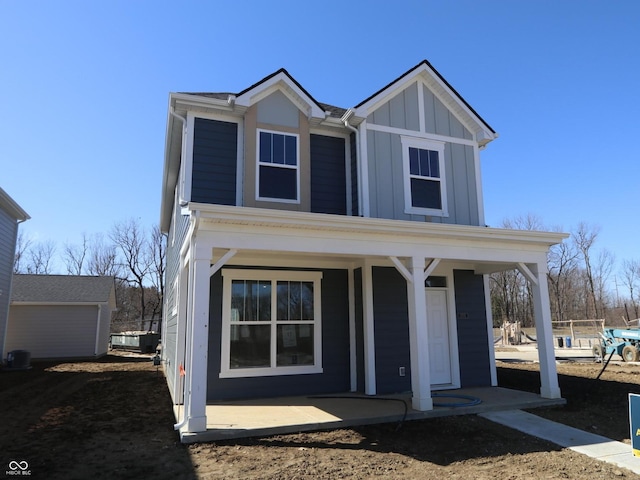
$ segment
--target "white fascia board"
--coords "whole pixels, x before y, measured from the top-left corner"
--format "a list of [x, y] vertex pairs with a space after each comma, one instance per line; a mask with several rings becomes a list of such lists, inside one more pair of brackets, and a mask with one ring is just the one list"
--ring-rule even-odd
[[559, 243], [569, 235], [561, 233], [517, 230], [367, 218], [243, 207], [235, 207], [190, 203], [189, 209], [200, 213], [200, 224], [197, 233], [208, 236], [214, 247], [286, 252], [315, 253], [361, 256], [392, 256], [403, 257], [424, 254], [424, 257], [482, 262], [528, 263], [537, 262], [544, 258], [550, 246]]
[[6, 192], [0, 187], [0, 207], [8, 213], [12, 217], [19, 221], [25, 221], [31, 218]]
[[[470, 130], [474, 133], [478, 144], [483, 146], [498, 137], [482, 119], [470, 109], [466, 103], [460, 98], [459, 94], [455, 93], [425, 62], [418, 67], [358, 107], [354, 109], [354, 115], [358, 117], [365, 118], [382, 104], [388, 101], [411, 84], [422, 79], [426, 87], [433, 91], [430, 87], [429, 83], [433, 83], [438, 86], [438, 90], [433, 93], [459, 117], [461, 111], [470, 120], [475, 124]], [[469, 121], [462, 121], [463, 124], [468, 126]]]
[[213, 108], [230, 112], [234, 110], [233, 106], [229, 103], [227, 99], [219, 99], [195, 94], [177, 93], [171, 93], [170, 96], [172, 104], [178, 110], [182, 110], [191, 109], [199, 107]]
[[398, 80], [358, 107], [353, 109], [353, 112], [356, 117], [367, 118], [379, 105], [389, 100], [403, 90], [409, 85], [414, 82], [416, 78], [422, 71], [423, 67], [414, 70], [407, 75]]
[[[323, 109], [283, 72], [280, 72], [262, 83], [236, 97], [235, 102], [238, 105], [249, 107], [275, 91], [279, 90], [283, 93], [295, 104], [299, 107], [301, 101], [305, 104], [309, 117], [325, 119], [326, 115]], [[294, 93], [299, 98], [294, 98], [288, 90]]]

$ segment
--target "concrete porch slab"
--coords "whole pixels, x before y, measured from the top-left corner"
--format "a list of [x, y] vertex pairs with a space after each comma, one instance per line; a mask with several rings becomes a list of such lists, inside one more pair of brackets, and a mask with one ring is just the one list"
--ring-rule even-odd
[[[459, 389], [434, 392], [441, 396], [434, 398], [434, 409], [424, 412], [412, 410], [410, 395], [380, 396], [367, 396], [348, 394], [290, 397], [222, 402], [206, 405], [207, 431], [194, 433], [181, 432], [182, 443], [204, 442], [338, 428], [369, 424], [396, 422], [448, 416], [562, 405], [567, 402], [563, 399], [545, 399], [535, 394], [498, 387], [479, 388]], [[460, 396], [478, 398], [481, 402], [472, 406], [468, 399]], [[181, 419], [181, 406], [174, 406], [176, 418]]]

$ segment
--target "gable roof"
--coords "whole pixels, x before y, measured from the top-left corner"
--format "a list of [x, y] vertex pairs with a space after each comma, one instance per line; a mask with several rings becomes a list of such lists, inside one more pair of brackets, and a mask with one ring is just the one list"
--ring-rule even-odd
[[429, 87], [449, 109], [458, 114], [465, 122], [475, 124], [475, 132], [480, 134], [478, 140], [481, 144], [485, 144], [496, 138], [498, 134], [470, 105], [449, 83], [427, 60], [424, 60], [361, 102], [351, 109], [356, 116], [366, 118], [373, 109], [395, 93], [414, 81], [418, 77], [429, 83]]
[[279, 89], [287, 96], [300, 108], [304, 105], [307, 105], [307, 113], [309, 117], [324, 118], [326, 115], [324, 110], [320, 104], [288, 73], [286, 69], [282, 68], [265, 77], [254, 84], [238, 93], [235, 97], [235, 103], [239, 105], [250, 106], [271, 93], [275, 89]]
[[31, 218], [0, 186], [0, 207], [7, 212], [7, 213], [18, 221], [25, 221]]
[[43, 275], [23, 274], [14, 274], [12, 283], [11, 302], [40, 303], [46, 304], [73, 303], [108, 303], [115, 288], [114, 277], [104, 276]]

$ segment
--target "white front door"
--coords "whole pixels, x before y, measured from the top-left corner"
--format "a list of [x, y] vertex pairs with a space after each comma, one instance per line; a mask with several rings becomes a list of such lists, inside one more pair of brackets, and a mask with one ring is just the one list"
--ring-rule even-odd
[[452, 383], [452, 373], [450, 351], [450, 343], [448, 313], [447, 302], [447, 291], [443, 289], [426, 288], [426, 294], [428, 329], [429, 357], [431, 381], [431, 385], [444, 385]]

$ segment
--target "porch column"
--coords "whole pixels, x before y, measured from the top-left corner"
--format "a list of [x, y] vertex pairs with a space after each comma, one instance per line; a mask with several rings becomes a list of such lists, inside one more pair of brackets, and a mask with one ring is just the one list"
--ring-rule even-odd
[[433, 405], [431, 394], [431, 389], [427, 318], [427, 310], [425, 288], [424, 257], [411, 257], [409, 269], [411, 276], [411, 281], [407, 281], [409, 324], [412, 397], [412, 408], [419, 411], [433, 410]]
[[209, 324], [210, 268], [212, 250], [210, 245], [203, 245], [197, 241], [191, 250], [192, 256], [191, 263], [192, 279], [190, 296], [192, 308], [188, 319], [191, 323], [190, 335], [187, 339], [189, 352], [187, 358], [186, 373], [189, 383], [188, 387], [189, 391], [188, 401], [189, 405], [185, 406], [188, 417], [185, 428], [186, 432], [197, 432], [206, 431], [207, 369]]
[[561, 398], [561, 394], [558, 381], [553, 342], [552, 328], [548, 288], [546, 258], [545, 261], [530, 265], [531, 271], [535, 278], [536, 282], [531, 282], [533, 297], [533, 305], [540, 366], [541, 388], [540, 393], [543, 398]]

